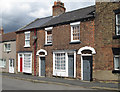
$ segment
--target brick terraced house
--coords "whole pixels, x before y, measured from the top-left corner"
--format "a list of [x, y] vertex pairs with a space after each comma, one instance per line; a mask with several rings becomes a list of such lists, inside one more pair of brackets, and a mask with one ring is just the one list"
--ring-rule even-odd
[[16, 33], [15, 32], [5, 33], [4, 32], [3, 28], [1, 28], [0, 31], [0, 66], [1, 72], [17, 73], [16, 72]]
[[[17, 31], [16, 32], [17, 36], [16, 41], [16, 47], [17, 55], [16, 53], [17, 61], [17, 67], [16, 67], [18, 72], [31, 74], [37, 76], [45, 76], [50, 77], [54, 76], [65, 77], [77, 78], [83, 80], [90, 81], [94, 79], [105, 80], [109, 80], [112, 76], [112, 80], [117, 80], [116, 75], [112, 74], [113, 66], [113, 63], [115, 59], [119, 61], [119, 58], [111, 59], [109, 64], [109, 56], [113, 58], [115, 57], [108, 50], [102, 53], [101, 48], [103, 49], [104, 44], [102, 47], [98, 47], [103, 43], [106, 43], [106, 39], [108, 39], [109, 42], [112, 47], [111, 41], [110, 43], [109, 39], [110, 40], [115, 37], [116, 38], [117, 36], [117, 39], [115, 39], [116, 44], [118, 53], [119, 53], [118, 48], [119, 50], [119, 36], [117, 35], [113, 36], [112, 38], [108, 36], [109, 38], [102, 38], [103, 37], [101, 33], [103, 33], [102, 26], [101, 28], [104, 19], [101, 19], [100, 15], [103, 16], [102, 13], [98, 13], [99, 9], [100, 5], [102, 9], [102, 3], [101, 5], [96, 3], [96, 9], [95, 6], [91, 6], [72, 11], [68, 12], [65, 12], [66, 10], [63, 3], [59, 1], [55, 1], [53, 7], [52, 16], [47, 17], [43, 18], [39, 18], [27, 25]], [[110, 23], [110, 25], [116, 21], [107, 22], [110, 20], [108, 20], [107, 19], [105, 28], [104, 28], [105, 35], [108, 35], [109, 29], [105, 30], [108, 26]], [[118, 7], [117, 3], [111, 3], [115, 8], [116, 6], [115, 11], [113, 7], [111, 11], [111, 12], [118, 12], [118, 11], [120, 7]], [[119, 24], [115, 26], [118, 30], [116, 31], [119, 35]], [[112, 18], [116, 16], [118, 20], [119, 20], [119, 15], [117, 16], [118, 15], [112, 16], [111, 14]], [[113, 29], [111, 29], [112, 33], [111, 35], [113, 35], [114, 34]], [[105, 74], [109, 73], [110, 75], [109, 77]], [[103, 17], [107, 18], [107, 14]], [[97, 25], [94, 23], [97, 23], [101, 25]], [[108, 69], [110, 65], [112, 68]], [[105, 7], [104, 13], [105, 13], [105, 9], [108, 12]], [[117, 49], [115, 48], [111, 48], [115, 50]], [[108, 52], [110, 54], [104, 54]], [[105, 78], [102, 76], [106, 75]], [[104, 65], [106, 67], [103, 69]], [[106, 6], [106, 7], [110, 7], [111, 6]], [[106, 70], [106, 72], [103, 71]], [[100, 21], [97, 20], [99, 19]], [[104, 57], [105, 59], [102, 58]], [[101, 59], [102, 61], [99, 60]]]

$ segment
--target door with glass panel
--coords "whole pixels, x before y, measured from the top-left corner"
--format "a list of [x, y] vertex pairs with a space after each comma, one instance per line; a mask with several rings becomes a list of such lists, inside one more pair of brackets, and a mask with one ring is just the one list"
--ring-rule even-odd
[[9, 59], [9, 73], [14, 73], [14, 59]]

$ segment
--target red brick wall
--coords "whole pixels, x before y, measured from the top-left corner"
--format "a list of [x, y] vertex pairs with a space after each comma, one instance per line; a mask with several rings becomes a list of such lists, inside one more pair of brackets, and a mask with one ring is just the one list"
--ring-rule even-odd
[[[52, 32], [53, 42], [52, 46], [44, 46], [45, 42], [45, 31], [43, 30], [38, 30], [37, 33], [38, 38], [37, 43], [37, 51], [41, 49], [45, 49], [46, 50], [48, 54], [45, 58], [46, 58], [46, 75], [48, 76], [52, 76], [53, 72], [53, 50], [71, 50], [76, 49], [78, 51], [81, 47], [88, 46], [94, 47], [94, 20], [88, 20], [90, 21], [81, 22], [80, 25], [80, 39], [81, 43], [77, 44], [70, 44], [71, 40], [71, 28], [69, 24], [58, 26], [53, 28]], [[76, 71], [77, 69], [77, 78], [81, 77], [81, 68], [80, 68], [81, 66], [80, 55], [77, 55], [76, 60], [77, 58], [76, 67], [77, 65]], [[39, 56], [37, 56], [37, 64], [38, 66], [39, 62]], [[37, 70], [39, 73], [39, 67], [37, 66]]]
[[[33, 46], [34, 39], [33, 41], [34, 32], [35, 31], [31, 30], [30, 35], [30, 48], [23, 47], [25, 46], [25, 34], [26, 33], [22, 32], [17, 33], [16, 38], [16, 53], [17, 51], [16, 56], [16, 63], [17, 61], [16, 65], [17, 67], [16, 68], [18, 72], [18, 52], [21, 52], [32, 51], [32, 72], [33, 70], [34, 71], [33, 67], [34, 69], [34, 44]], [[33, 74], [34, 72], [31, 73]], [[29, 29], [28, 31], [30, 31]]]
[[95, 25], [96, 23], [95, 30], [95, 47], [97, 54], [95, 56], [95, 69], [98, 70], [113, 70], [113, 57], [112, 46], [113, 48], [115, 47], [119, 47], [120, 49], [120, 39], [113, 39], [113, 36], [115, 36], [115, 14], [113, 10], [115, 10], [119, 8], [120, 8], [120, 3], [104, 2], [101, 3], [97, 2], [96, 5], [96, 12]]

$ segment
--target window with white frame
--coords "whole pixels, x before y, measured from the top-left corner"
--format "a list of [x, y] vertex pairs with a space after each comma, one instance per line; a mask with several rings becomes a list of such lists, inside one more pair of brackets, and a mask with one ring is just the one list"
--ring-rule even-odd
[[32, 59], [31, 58], [31, 54], [24, 54], [24, 70], [29, 70], [31, 67], [31, 63]]
[[50, 28], [45, 28], [45, 36], [46, 34], [45, 39], [45, 44], [52, 44], [52, 27], [48, 27]]
[[55, 70], [65, 70], [66, 68], [65, 53], [55, 53]]
[[117, 14], [116, 17], [116, 35], [120, 35], [120, 14]]
[[23, 47], [30, 47], [30, 31], [26, 32], [25, 33], [25, 46]]
[[6, 66], [6, 59], [0, 59], [0, 66], [1, 68], [5, 68]]
[[120, 56], [119, 55], [115, 55], [117, 56], [114, 56], [114, 69], [116, 70], [120, 70]]
[[[60, 76], [67, 77], [74, 76], [75, 78], [76, 74], [76, 51], [71, 51], [65, 50], [67, 51], [63, 50], [58, 50], [60, 51], [54, 51], [53, 54], [53, 75], [56, 76]], [[69, 72], [72, 71], [73, 71], [73, 73]]]
[[81, 41], [80, 40], [80, 22], [77, 22], [69, 24], [71, 25], [71, 42]]
[[6, 43], [5, 45], [4, 43], [4, 50], [5, 52], [10, 51], [11, 51], [11, 44]]

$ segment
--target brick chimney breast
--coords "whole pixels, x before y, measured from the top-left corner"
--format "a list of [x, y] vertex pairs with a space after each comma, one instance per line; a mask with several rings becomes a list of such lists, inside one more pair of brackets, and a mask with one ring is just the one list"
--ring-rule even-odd
[[52, 6], [53, 10], [53, 16], [57, 16], [61, 14], [65, 13], [66, 9], [64, 6], [64, 2], [63, 4], [62, 2], [58, 0], [59, 1], [55, 1], [54, 4], [53, 8]]

